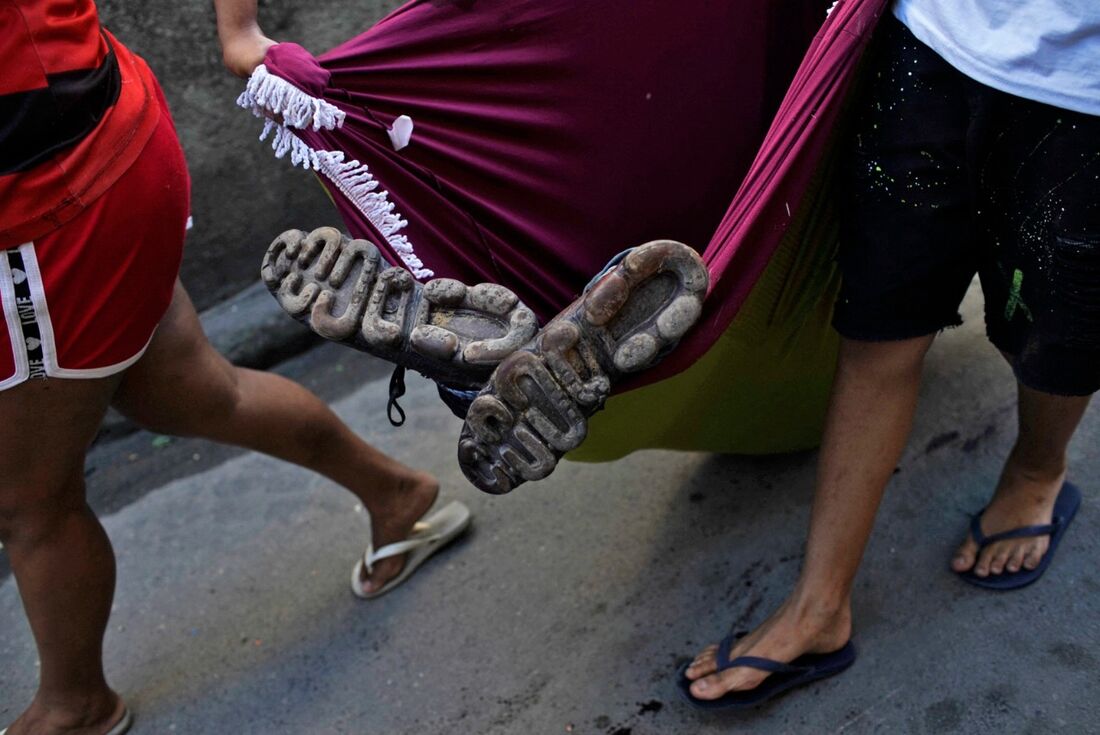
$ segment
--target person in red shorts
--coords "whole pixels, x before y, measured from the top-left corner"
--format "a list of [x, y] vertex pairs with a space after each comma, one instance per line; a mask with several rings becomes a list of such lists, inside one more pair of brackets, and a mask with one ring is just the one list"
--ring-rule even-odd
[[[93, 0], [0, 0], [0, 51], [5, 59], [0, 91], [0, 539], [8, 554], [40, 657], [40, 684], [35, 698], [5, 734], [124, 733], [131, 721], [130, 712], [105, 681], [101, 651], [115, 585], [115, 562], [110, 542], [85, 500], [83, 458], [109, 405], [146, 428], [168, 434], [198, 436], [254, 449], [323, 473], [355, 494], [371, 514], [373, 548], [352, 583], [362, 597], [385, 592], [408, 573], [403, 567], [410, 544], [433, 550], [465, 528], [469, 512], [456, 503], [418, 523], [436, 502], [437, 479], [396, 462], [365, 444], [314, 395], [280, 376], [232, 367], [205, 339], [193, 305], [177, 279], [189, 209], [189, 177], [173, 123], [155, 78], [143, 61], [101, 28]], [[217, 0], [226, 65], [238, 73], [250, 72], [271, 44], [246, 17], [254, 17], [255, 1]]]

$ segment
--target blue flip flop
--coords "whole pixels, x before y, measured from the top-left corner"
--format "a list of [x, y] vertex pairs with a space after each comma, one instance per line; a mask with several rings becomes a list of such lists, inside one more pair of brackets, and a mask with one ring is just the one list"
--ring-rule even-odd
[[971, 535], [981, 550], [990, 544], [1007, 539], [1050, 535], [1050, 544], [1038, 567], [1033, 570], [1022, 568], [1016, 572], [1007, 572], [982, 578], [970, 571], [957, 573], [961, 579], [973, 585], [988, 589], [1003, 591], [1020, 589], [1038, 580], [1047, 569], [1066, 530], [1078, 511], [1082, 498], [1079, 488], [1067, 481], [1063, 486], [1055, 503], [1051, 524], [1021, 527], [987, 536], [981, 531], [981, 519], [985, 509], [972, 516], [970, 527]]
[[854, 663], [857, 651], [851, 640], [837, 651], [825, 654], [810, 654], [804, 655], [787, 664], [769, 659], [751, 656], [743, 656], [730, 660], [730, 651], [736, 639], [732, 634], [722, 640], [717, 651], [718, 673], [736, 667], [749, 667], [772, 673], [762, 683], [752, 690], [730, 692], [717, 700], [704, 700], [696, 698], [690, 691], [690, 686], [693, 682], [687, 678], [686, 671], [690, 664], [681, 667], [678, 678], [678, 686], [684, 699], [696, 708], [706, 710], [747, 709], [757, 706], [791, 689], [839, 674]]

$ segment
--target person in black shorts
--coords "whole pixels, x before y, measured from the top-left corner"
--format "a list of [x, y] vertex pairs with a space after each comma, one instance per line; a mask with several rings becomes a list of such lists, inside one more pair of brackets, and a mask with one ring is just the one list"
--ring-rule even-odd
[[[976, 516], [966, 539], [950, 561], [953, 570], [973, 585], [1003, 589], [1022, 587], [1039, 577], [1081, 499], [1066, 479], [1068, 445], [1100, 380], [1100, 97], [1090, 97], [1097, 113], [1076, 111], [986, 86], [947, 61], [895, 17], [886, 17], [876, 31], [853, 114], [846, 168], [840, 265], [844, 279], [833, 322], [843, 339], [822, 449], [810, 532], [802, 574], [790, 598], [761, 626], [726, 649], [706, 648], [685, 671], [693, 698], [735, 702], [779, 687], [768, 676], [797, 677], [847, 647], [851, 634], [851, 587], [885, 488], [906, 444], [917, 402], [923, 359], [937, 332], [960, 324], [959, 306], [976, 273], [984, 293], [988, 337], [1010, 363], [1018, 381], [1019, 434], [989, 506]], [[939, 18], [965, 11], [933, 0], [913, 0], [895, 5], [898, 17]], [[1075, 41], [1100, 50], [1100, 12], [1089, 10]], [[974, 31], [996, 51], [1011, 41], [994, 23], [983, 29], [954, 28], [961, 37]], [[1060, 29], [1034, 28], [1036, 49]], [[1009, 14], [1027, 11], [989, 4], [980, 12]], [[761, 658], [808, 667], [795, 670], [760, 663]], [[757, 659], [728, 665], [742, 655]]]

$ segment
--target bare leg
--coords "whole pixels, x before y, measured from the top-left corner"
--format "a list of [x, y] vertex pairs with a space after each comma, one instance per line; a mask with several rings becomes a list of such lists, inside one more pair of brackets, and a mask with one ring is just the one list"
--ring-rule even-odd
[[[102, 668], [102, 642], [114, 592], [115, 568], [111, 543], [84, 500], [83, 459], [109, 403], [148, 427], [168, 433], [200, 436], [261, 451], [320, 472], [351, 490], [370, 512], [375, 542], [378, 546], [403, 539], [436, 498], [439, 483], [432, 476], [410, 469], [365, 444], [317, 398], [300, 386], [279, 376], [234, 368], [212, 349], [202, 332], [191, 302], [178, 283], [173, 301], [146, 354], [123, 375], [106, 379], [32, 381], [0, 394], [0, 538], [8, 552], [41, 659], [41, 683], [32, 705], [10, 726], [9, 735], [72, 733], [78, 735], [101, 735], [123, 716], [123, 702], [107, 685]], [[402, 569], [402, 557], [379, 562], [364, 587], [374, 591]]]
[[[183, 288], [177, 283], [174, 299], [146, 355], [127, 372], [113, 403], [118, 409], [142, 425], [166, 434], [197, 436], [253, 449], [317, 471], [345, 487], [360, 499], [370, 514], [376, 547], [406, 538], [417, 520], [433, 505], [438, 492], [438, 482], [432, 475], [416, 471], [375, 450], [353, 433], [324, 403], [300, 385], [276, 375], [234, 367], [213, 349], [202, 332], [195, 310]], [[367, 591], [374, 591], [399, 572], [404, 562], [401, 556], [379, 562], [366, 582]]]
[[[788, 662], [806, 653], [825, 653], [839, 649], [848, 641], [851, 631], [850, 592], [885, 489], [908, 438], [917, 401], [924, 355], [933, 341], [932, 335], [909, 340], [877, 343], [843, 340], [819, 461], [817, 484], [804, 565], [798, 582], [790, 597], [768, 620], [734, 647], [730, 656], [753, 655]], [[687, 671], [695, 697], [714, 700], [729, 691], [755, 688], [768, 674], [739, 666], [716, 675], [716, 646], [710, 646], [698, 656]]]
[[100, 735], [121, 718], [124, 709], [119, 697], [107, 686], [102, 665], [102, 643], [114, 593], [115, 559], [106, 534], [84, 500], [83, 456], [105, 412], [118, 378], [86, 381], [58, 380], [32, 381], [0, 393], [0, 538], [8, 553], [37, 648], [41, 666], [39, 687], [31, 706], [11, 725], [9, 735], [72, 733]]
[[[1068, 445], [1088, 406], [1091, 397], [1071, 397], [1052, 395], [1018, 385], [1018, 438], [1008, 457], [992, 500], [982, 516], [982, 529], [987, 535], [1023, 526], [1049, 524], [1052, 518], [1053, 508], [1066, 475]], [[979, 554], [977, 545], [969, 534], [952, 559], [951, 568], [958, 573], [972, 570], [980, 577], [1037, 568], [1049, 546], [1049, 536], [1006, 540], [988, 545]]]

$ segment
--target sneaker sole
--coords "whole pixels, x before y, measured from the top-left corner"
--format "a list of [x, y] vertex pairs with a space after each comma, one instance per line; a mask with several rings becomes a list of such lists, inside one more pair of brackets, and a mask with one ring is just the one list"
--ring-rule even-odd
[[710, 277], [699, 255], [686, 245], [671, 241], [656, 241], [637, 248], [538, 333], [532, 344], [504, 359], [470, 407], [458, 443], [458, 458], [464, 474], [477, 488], [492, 494], [505, 494], [524, 482], [546, 478], [564, 454], [581, 445], [587, 434], [587, 418], [602, 408], [614, 383], [624, 376], [650, 368], [669, 352], [700, 316]]
[[439, 278], [420, 284], [406, 269], [389, 266], [375, 246], [366, 240], [350, 240], [334, 228], [324, 227], [307, 234], [297, 229], [284, 232], [269, 246], [261, 268], [262, 279], [283, 309], [320, 336], [417, 371], [431, 378], [458, 387], [480, 387], [503, 359], [530, 341], [537, 331], [537, 317], [510, 290], [495, 284], [466, 285], [453, 279]]

